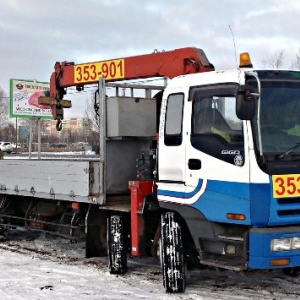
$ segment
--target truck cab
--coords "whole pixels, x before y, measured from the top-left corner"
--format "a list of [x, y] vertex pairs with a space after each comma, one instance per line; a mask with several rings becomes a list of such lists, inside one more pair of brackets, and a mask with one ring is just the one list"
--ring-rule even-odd
[[[289, 70], [256, 70], [252, 68], [241, 68], [234, 70], [178, 76], [168, 84], [163, 97], [159, 133], [158, 178], [158, 198], [160, 206], [165, 212], [162, 216], [162, 237], [164, 282], [167, 291], [179, 291], [185, 287], [184, 274], [175, 278], [169, 274], [175, 274], [174, 270], [184, 271], [181, 266], [193, 257], [200, 264], [237, 270], [282, 268], [286, 271], [298, 273], [300, 264], [300, 137], [300, 119], [299, 115], [300, 95], [300, 72]], [[167, 255], [174, 250], [178, 254], [176, 264]], [[172, 240], [168, 240], [170, 235], [177, 236]], [[170, 244], [175, 245], [171, 250]]]

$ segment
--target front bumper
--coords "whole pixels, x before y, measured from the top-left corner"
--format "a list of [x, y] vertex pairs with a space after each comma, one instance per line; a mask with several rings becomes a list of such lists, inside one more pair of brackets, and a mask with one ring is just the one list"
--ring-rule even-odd
[[249, 237], [249, 262], [248, 267], [251, 269], [270, 269], [290, 267], [295, 267], [300, 266], [300, 249], [295, 250], [275, 251], [271, 251], [271, 243], [273, 239], [300, 237], [300, 226], [283, 227], [273, 228], [254, 228], [250, 230]]

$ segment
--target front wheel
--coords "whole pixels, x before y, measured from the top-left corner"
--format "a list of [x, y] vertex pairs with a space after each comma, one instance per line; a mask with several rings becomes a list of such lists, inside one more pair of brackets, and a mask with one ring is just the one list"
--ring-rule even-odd
[[161, 260], [164, 286], [167, 293], [179, 293], [184, 292], [186, 287], [185, 268], [185, 263], [183, 247], [181, 224], [180, 225], [179, 219], [174, 212], [168, 212], [161, 215]]
[[108, 219], [107, 233], [108, 249], [109, 265], [109, 269], [111, 274], [123, 274], [127, 272], [127, 259], [126, 250], [124, 221], [121, 215], [111, 215]]

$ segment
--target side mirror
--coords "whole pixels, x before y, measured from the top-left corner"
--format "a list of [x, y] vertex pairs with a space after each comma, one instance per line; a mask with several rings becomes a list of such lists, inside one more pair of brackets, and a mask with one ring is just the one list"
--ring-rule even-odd
[[239, 119], [244, 120], [251, 120], [254, 118], [255, 112], [255, 100], [259, 94], [255, 93], [255, 92], [253, 87], [249, 85], [240, 85], [237, 91], [236, 104], [236, 114]]

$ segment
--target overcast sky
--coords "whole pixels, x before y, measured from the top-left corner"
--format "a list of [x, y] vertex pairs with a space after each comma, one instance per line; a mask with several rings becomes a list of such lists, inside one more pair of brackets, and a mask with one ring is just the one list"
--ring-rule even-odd
[[[235, 0], [79, 0], [0, 0], [0, 86], [9, 96], [9, 82], [10, 78], [48, 82], [56, 61], [70, 61], [81, 63], [151, 53], [156, 49], [160, 51], [192, 46], [202, 48], [217, 70], [236, 67], [235, 50], [231, 30], [234, 36], [237, 54], [246, 51], [250, 52], [254, 67], [260, 67], [263, 60], [279, 51], [284, 50], [287, 67], [295, 60], [300, 48], [300, 0], [253, 0], [249, 1]], [[85, 100], [77, 96], [72, 99], [73, 107], [67, 116], [84, 110]]]

